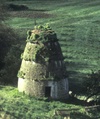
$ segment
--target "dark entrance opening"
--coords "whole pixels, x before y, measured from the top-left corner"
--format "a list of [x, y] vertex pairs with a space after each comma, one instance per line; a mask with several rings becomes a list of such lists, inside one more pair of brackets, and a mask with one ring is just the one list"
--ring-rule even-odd
[[45, 87], [45, 97], [50, 97], [51, 95], [51, 87]]

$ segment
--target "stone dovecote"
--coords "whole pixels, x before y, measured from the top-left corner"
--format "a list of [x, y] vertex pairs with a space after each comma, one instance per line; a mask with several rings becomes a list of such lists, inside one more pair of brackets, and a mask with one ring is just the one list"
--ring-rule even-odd
[[66, 68], [63, 59], [64, 59], [62, 53], [57, 37], [56, 33], [47, 25], [43, 26], [35, 26], [33, 30], [28, 31], [28, 36], [26, 42], [27, 42], [24, 51], [21, 56], [22, 60], [21, 67], [20, 65], [20, 69], [18, 72], [18, 88], [19, 92], [23, 92], [26, 94], [38, 97], [50, 97], [54, 99], [64, 99], [68, 98], [68, 80], [66, 74]]

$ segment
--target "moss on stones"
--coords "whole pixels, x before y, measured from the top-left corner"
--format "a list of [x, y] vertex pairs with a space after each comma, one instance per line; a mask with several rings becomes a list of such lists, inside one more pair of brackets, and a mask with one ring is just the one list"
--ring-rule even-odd
[[46, 65], [42, 65], [39, 63], [32, 62], [23, 60], [21, 66], [20, 70], [18, 74], [18, 77], [25, 79], [38, 80], [46, 80], [47, 70], [47, 66]]
[[59, 62], [61, 59], [61, 63], [63, 59], [63, 58], [60, 46], [58, 42], [58, 40], [55, 32], [51, 29], [49, 25], [48, 24], [44, 26], [39, 25], [34, 27], [34, 30], [30, 30], [27, 32], [28, 36], [26, 42], [27, 40], [27, 43], [25, 49], [23, 54], [22, 52], [21, 59], [22, 57], [22, 62], [19, 73], [18, 72], [18, 77], [25, 79], [40, 80], [59, 80], [63, 78], [64, 78], [65, 69], [65, 65], [64, 67], [62, 63], [61, 66], [60, 66]]
[[[66, 69], [63, 60], [63, 56], [61, 50], [56, 34], [48, 25], [43, 26], [39, 25], [41, 26], [35, 26], [33, 30], [27, 32], [28, 36], [26, 42], [27, 40], [27, 43], [24, 51], [21, 56], [22, 60], [21, 66], [19, 71], [18, 74], [19, 79], [18, 80], [18, 88], [20, 92], [25, 92], [25, 94], [32, 95], [38, 97], [46, 96], [45, 93], [46, 93], [45, 91], [48, 86], [52, 88], [50, 96], [51, 96], [54, 98], [61, 98], [64, 96], [66, 99], [67, 93], [66, 86], [64, 80], [65, 82], [66, 76]], [[61, 94], [58, 94], [59, 93]]]
[[37, 44], [27, 43], [23, 54], [22, 53], [21, 58], [27, 61], [33, 61], [43, 63], [48, 61], [49, 60], [49, 56], [48, 49], [45, 45], [41, 43], [42, 44]]

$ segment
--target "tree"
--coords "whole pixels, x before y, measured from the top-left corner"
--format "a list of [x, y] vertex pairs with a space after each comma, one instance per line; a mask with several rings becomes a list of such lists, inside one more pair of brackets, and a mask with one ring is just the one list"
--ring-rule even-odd
[[9, 40], [7, 43], [7, 41], [9, 34], [8, 36], [7, 31], [9, 31], [7, 27], [4, 25], [4, 21], [8, 16], [8, 15], [5, 9], [4, 8], [5, 5], [3, 4], [6, 2], [2, 1], [1, 0], [0, 7], [0, 69], [4, 66], [3, 59], [4, 59], [4, 55], [5, 55], [8, 49], [9, 44]]
[[1, 4], [0, 2], [0, 83], [6, 84], [8, 83], [12, 83], [17, 82], [14, 80], [17, 80], [17, 73], [19, 66], [18, 68], [20, 61], [20, 52], [22, 52], [20, 48], [21, 45], [18, 44], [20, 44], [18, 35], [16, 33], [14, 30], [6, 25], [5, 24], [5, 19], [9, 18], [8, 17], [8, 14], [7, 14], [5, 6], [5, 2], [1, 2], [0, 0]]
[[5, 0], [1, 0], [0, 3], [0, 25], [2, 22], [3, 21], [8, 17], [8, 13], [5, 6]]

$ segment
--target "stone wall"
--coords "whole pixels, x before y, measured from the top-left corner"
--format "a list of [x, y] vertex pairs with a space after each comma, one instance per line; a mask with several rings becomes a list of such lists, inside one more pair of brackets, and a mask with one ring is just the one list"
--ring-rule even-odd
[[29, 80], [20, 78], [18, 80], [18, 88], [19, 92], [25, 92], [25, 94], [26, 94], [37, 97], [43, 97], [44, 95], [44, 87], [45, 83], [43, 82], [33, 80]]
[[59, 81], [58, 82], [58, 90], [59, 94], [58, 92], [58, 98], [63, 99], [69, 98], [68, 97], [68, 93], [69, 89], [68, 80], [66, 77], [65, 79], [63, 79]]
[[52, 98], [55, 99], [64, 99], [68, 98], [68, 80], [66, 79], [64, 79], [60, 81], [50, 81], [52, 80], [48, 81], [44, 80], [40, 81], [30, 80], [19, 78], [18, 81], [18, 88], [19, 92], [25, 92], [25, 94], [31, 95], [37, 97], [45, 97], [46, 87], [50, 87], [50, 96], [47, 96]]

